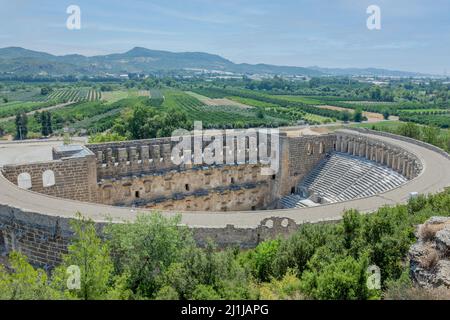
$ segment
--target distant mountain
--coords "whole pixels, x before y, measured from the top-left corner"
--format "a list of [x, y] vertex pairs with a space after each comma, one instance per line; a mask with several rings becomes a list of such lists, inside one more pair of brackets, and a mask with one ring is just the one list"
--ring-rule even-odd
[[88, 57], [77, 54], [58, 56], [42, 52], [33, 51], [18, 47], [0, 48], [0, 73], [16, 76], [34, 76], [38, 75], [59, 76], [95, 76], [116, 75], [132, 73], [145, 73], [187, 71], [202, 71], [227, 72], [250, 75], [258, 74], [263, 75], [308, 76], [343, 75], [369, 75], [402, 76], [406, 77], [420, 75], [415, 73], [374, 69], [329, 69], [317, 67], [309, 67], [279, 66], [264, 64], [236, 64], [220, 56], [201, 52], [182, 52], [178, 53], [148, 49], [140, 47], [136, 47], [126, 52]]

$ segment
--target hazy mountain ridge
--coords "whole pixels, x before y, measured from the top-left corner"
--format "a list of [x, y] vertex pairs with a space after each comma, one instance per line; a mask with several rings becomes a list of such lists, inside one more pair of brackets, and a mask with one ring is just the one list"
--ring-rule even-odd
[[200, 52], [173, 52], [157, 50], [152, 50], [140, 47], [136, 47], [124, 53], [117, 53], [87, 57], [79, 54], [73, 54], [58, 56], [47, 53], [30, 50], [19, 47], [0, 48], [0, 73], [5, 73], [20, 76], [43, 74], [54, 76], [78, 75], [99, 76], [109, 74], [138, 73], [150, 73], [164, 71], [173, 71], [191, 69], [213, 70], [243, 74], [263, 74], [297, 76], [357, 75], [413, 77], [425, 75], [413, 72], [394, 71], [372, 68], [363, 69], [351, 68], [344, 69], [334, 68], [280, 66], [265, 64], [251, 64], [245, 63], [237, 64], [218, 55]]

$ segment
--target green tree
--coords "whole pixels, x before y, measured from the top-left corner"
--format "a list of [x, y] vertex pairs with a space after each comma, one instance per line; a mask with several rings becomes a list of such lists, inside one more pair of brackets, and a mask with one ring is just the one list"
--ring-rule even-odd
[[49, 111], [44, 111], [40, 113], [36, 113], [38, 120], [41, 126], [41, 132], [42, 136], [47, 136], [53, 133], [52, 123], [51, 114]]
[[48, 286], [48, 280], [47, 275], [44, 270], [38, 269], [34, 269], [27, 261], [26, 257], [16, 251], [9, 254], [8, 260], [10, 265], [10, 269], [9, 271], [0, 264], [0, 300], [41, 300], [56, 299], [60, 297], [59, 293]]
[[280, 240], [274, 240], [270, 241], [265, 241], [259, 244], [254, 250], [250, 252], [250, 260], [252, 263], [252, 270], [255, 277], [261, 281], [269, 281], [272, 276], [273, 278], [273, 261], [276, 256], [279, 249], [280, 244]]
[[347, 122], [350, 120], [351, 116], [351, 115], [348, 111], [344, 111], [343, 113], [342, 111], [342, 121]]
[[138, 215], [134, 223], [114, 224], [110, 224], [104, 229], [109, 239], [110, 246], [114, 259], [115, 268], [118, 273], [128, 272], [129, 276], [128, 287], [134, 292], [149, 297], [154, 296], [161, 286], [161, 282], [158, 282], [158, 278], [167, 271], [169, 267], [173, 263], [181, 261], [182, 253], [186, 246], [193, 245], [193, 239], [191, 233], [187, 228], [179, 226], [180, 221], [180, 217], [167, 218], [158, 213], [152, 214], [142, 214]]
[[167, 286], [165, 286], [160, 288], [155, 296], [155, 300], [179, 300], [180, 298], [178, 292], [173, 287]]
[[398, 130], [398, 134], [408, 137], [416, 139], [420, 139], [421, 135], [421, 131], [419, 126], [413, 123], [409, 122], [407, 123], [405, 123], [399, 126]]
[[308, 264], [308, 269], [303, 274], [301, 278], [301, 284], [302, 292], [307, 296], [314, 299], [351, 300], [366, 299], [371, 296], [366, 284], [367, 280], [367, 258], [362, 258], [356, 261], [353, 257], [347, 256], [337, 256], [333, 257], [334, 254], [328, 249], [318, 251]]
[[89, 136], [89, 143], [101, 143], [108, 142], [121, 141], [125, 141], [126, 139], [126, 137], [122, 136], [115, 132], [112, 133], [110, 132], [106, 133], [102, 133], [96, 134]]
[[440, 130], [438, 127], [430, 126], [423, 126], [422, 129], [422, 136], [424, 141], [431, 144], [436, 145], [440, 144], [439, 143]]
[[296, 275], [295, 271], [291, 270], [287, 270], [289, 271], [279, 280], [273, 277], [270, 282], [266, 282], [261, 284], [259, 290], [260, 300], [300, 300], [304, 299], [304, 295], [301, 292], [301, 282]]
[[40, 94], [43, 95], [47, 95], [52, 92], [52, 88], [51, 87], [45, 86], [46, 87], [42, 87], [40, 91]]
[[363, 114], [361, 110], [362, 109], [356, 109], [353, 115], [353, 118], [354, 122], [362, 122], [363, 120]]
[[196, 288], [193, 293], [192, 298], [194, 300], [220, 300], [220, 296], [212, 286], [208, 285], [201, 284], [196, 287]]
[[[68, 253], [63, 256], [61, 265], [56, 268], [52, 276], [52, 285], [56, 288], [65, 293], [67, 298], [75, 298], [87, 300], [105, 299], [112, 289], [111, 283], [113, 280], [113, 264], [110, 255], [108, 245], [99, 238], [93, 221], [85, 218], [77, 213], [77, 218], [71, 222], [71, 227], [75, 233], [72, 242], [68, 247]], [[67, 282], [71, 274], [67, 272], [70, 266], [75, 266], [79, 268], [80, 272], [80, 289], [71, 289], [67, 288]]]
[[180, 129], [191, 129], [191, 126], [188, 120], [186, 113], [180, 111], [172, 108], [170, 108], [163, 115], [161, 120], [161, 128], [158, 129], [157, 134], [158, 137], [170, 137], [175, 130]]
[[18, 113], [15, 118], [16, 134], [15, 139], [18, 140], [24, 140], [27, 138], [28, 132], [28, 119], [26, 113]]
[[265, 115], [264, 117], [264, 113], [262, 109], [260, 108], [259, 108], [256, 113], [256, 117], [259, 119], [264, 119]]

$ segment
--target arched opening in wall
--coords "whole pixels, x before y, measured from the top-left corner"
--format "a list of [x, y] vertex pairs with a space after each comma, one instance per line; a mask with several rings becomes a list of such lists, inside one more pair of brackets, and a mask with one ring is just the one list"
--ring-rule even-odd
[[313, 148], [311, 143], [308, 143], [307, 146], [307, 155], [312, 155], [313, 153]]
[[274, 175], [276, 174], [272, 175], [272, 180], [275, 180], [276, 179], [276, 175]]
[[51, 170], [47, 170], [43, 173], [42, 177], [43, 187], [50, 187], [55, 185], [56, 184], [55, 179], [55, 175], [53, 171]]
[[189, 184], [185, 184], [185, 189], [186, 191], [190, 191], [190, 188]]
[[140, 192], [139, 191], [135, 191], [135, 198], [140, 198]]
[[234, 184], [235, 182], [235, 180], [232, 176], [231, 180], [231, 184]]
[[111, 199], [112, 192], [111, 188], [112, 189], [111, 187], [107, 187], [103, 189], [103, 197], [106, 201], [107, 200]]
[[257, 210], [256, 209], [256, 206], [252, 206], [251, 209], [253, 211]]
[[145, 183], [144, 181], [145, 191], [147, 193], [149, 193], [151, 190], [151, 182], [147, 181]]
[[295, 194], [296, 193], [296, 189], [295, 186], [291, 188], [291, 194]]
[[25, 172], [18, 175], [17, 180], [18, 187], [24, 189], [31, 189], [32, 187], [32, 183], [30, 174]]

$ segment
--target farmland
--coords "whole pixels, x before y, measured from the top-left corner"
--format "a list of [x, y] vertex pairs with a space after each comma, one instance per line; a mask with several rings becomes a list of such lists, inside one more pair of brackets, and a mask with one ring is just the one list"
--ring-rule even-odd
[[137, 97], [150, 97], [151, 95], [149, 91], [147, 90], [112, 90], [114, 91], [109, 91], [101, 92], [101, 98], [99, 98], [103, 101], [110, 102], [116, 102], [122, 99]]
[[204, 127], [211, 128], [229, 128], [238, 127], [261, 126], [265, 125], [270, 126], [283, 125], [287, 125], [290, 121], [285, 117], [267, 113], [267, 117], [259, 115], [256, 109], [239, 107], [230, 105], [218, 108], [214, 106], [208, 106], [192, 96], [180, 91], [170, 90], [164, 90], [165, 101], [162, 105], [165, 108], [174, 108], [185, 112], [191, 121], [204, 121]]
[[84, 88], [82, 89], [61, 89], [55, 90], [48, 95], [48, 100], [58, 100], [64, 102], [71, 102], [94, 101], [98, 101], [101, 97], [101, 93], [95, 90]]
[[8, 101], [37, 102], [47, 100], [46, 96], [41, 94], [40, 88], [31, 87], [17, 88], [15, 87], [11, 89], [6, 89], [0, 90], [0, 97], [5, 97]]
[[[10, 120], [1, 125], [9, 131], [14, 128], [12, 118], [19, 112], [31, 112], [47, 108], [65, 101], [72, 101], [73, 105], [51, 110], [55, 133], [64, 126], [70, 126], [77, 132], [87, 131], [89, 133], [106, 131], [112, 128], [118, 118], [124, 116], [123, 110], [131, 110], [138, 105], [143, 105], [161, 115], [170, 110], [178, 110], [185, 113], [189, 122], [200, 121], [208, 128], [227, 128], [291, 126], [301, 124], [314, 125], [344, 121], [352, 121], [358, 109], [368, 119], [369, 125], [373, 123], [383, 121], [383, 114], [395, 119], [448, 128], [450, 107], [440, 100], [420, 102], [419, 98], [408, 101], [404, 98], [398, 98], [394, 101], [382, 101], [384, 93], [391, 89], [383, 88], [381, 96], [376, 101], [370, 90], [364, 93], [363, 86], [348, 81], [339, 84], [336, 88], [327, 80], [323, 88], [299, 83], [296, 90], [297, 83], [286, 82], [275, 90], [264, 84], [265, 90], [250, 89], [249, 79], [242, 83], [224, 80], [217, 83], [209, 83], [201, 80], [147, 79], [128, 83], [80, 83], [75, 85], [59, 83], [32, 85], [9, 85], [2, 88], [3, 95], [24, 100], [18, 101], [0, 99], [0, 117]], [[39, 132], [38, 124], [29, 116], [30, 132]], [[25, 99], [37, 99], [32, 102]], [[261, 83], [271, 81], [264, 79]]]
[[[343, 118], [343, 113], [336, 110], [330, 110], [320, 109], [306, 103], [313, 101], [310, 99], [302, 99], [299, 97], [272, 95], [265, 93], [256, 92], [248, 90], [230, 90], [215, 88], [193, 90], [199, 94], [204, 94], [210, 97], [222, 98], [226, 97], [232, 100], [238, 101], [249, 105], [266, 108], [277, 109], [281, 108], [286, 109], [289, 114], [300, 113], [304, 115], [301, 119], [317, 124], [331, 122], [335, 121]], [[319, 100], [314, 100], [314, 102], [319, 103]], [[278, 112], [283, 113], [283, 111], [277, 110]]]
[[52, 106], [58, 103], [56, 102], [58, 101], [50, 100], [49, 101], [37, 102], [28, 102], [16, 101], [3, 104], [0, 105], [0, 119], [13, 116], [18, 113], [26, 113], [37, 110]]

